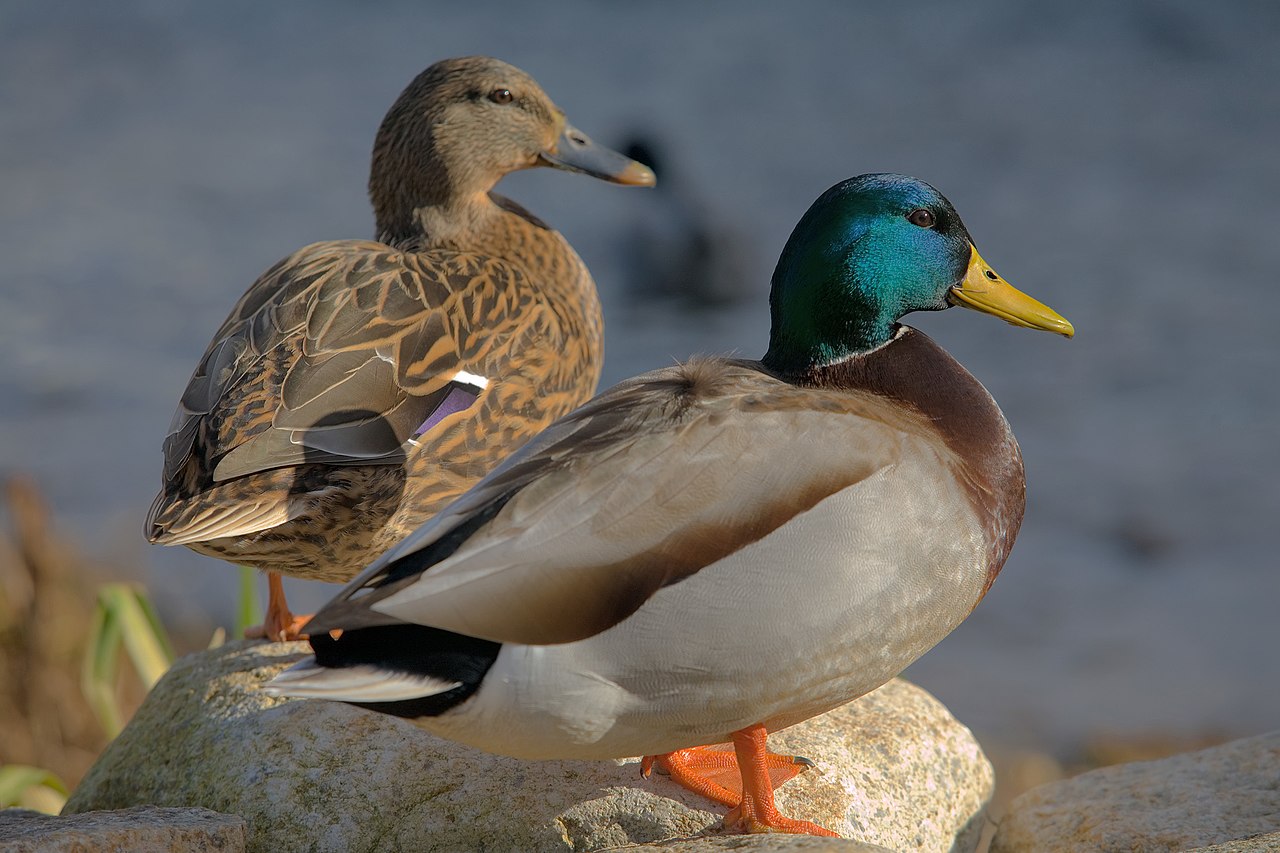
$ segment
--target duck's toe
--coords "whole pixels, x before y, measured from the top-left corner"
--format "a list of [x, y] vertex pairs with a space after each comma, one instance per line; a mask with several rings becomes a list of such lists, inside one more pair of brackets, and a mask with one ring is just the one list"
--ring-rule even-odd
[[759, 801], [748, 795], [743, 798], [741, 803], [730, 811], [725, 817], [723, 822], [725, 827], [747, 833], [764, 833], [768, 832], [794, 834], [804, 834], [829, 837], [839, 837], [838, 834], [811, 822], [786, 817], [777, 810], [770, 797], [767, 802]]
[[[647, 779], [655, 766], [680, 785], [710, 799], [734, 807], [742, 801], [742, 775], [732, 743], [723, 743], [684, 749], [661, 755], [645, 756], [641, 765], [642, 775]], [[804, 757], [766, 752], [762, 757], [773, 790], [813, 766], [813, 762]]]

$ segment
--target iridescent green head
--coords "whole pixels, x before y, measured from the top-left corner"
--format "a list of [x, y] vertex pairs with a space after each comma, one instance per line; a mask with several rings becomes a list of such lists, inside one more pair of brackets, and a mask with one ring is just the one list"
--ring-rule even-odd
[[835, 362], [875, 348], [891, 340], [897, 320], [911, 311], [941, 310], [957, 303], [998, 316], [1012, 323], [1071, 336], [1074, 330], [1064, 318], [1004, 282], [979, 256], [965, 227], [951, 203], [932, 186], [911, 177], [894, 174], [868, 174], [846, 180], [825, 192], [802, 217], [784, 248], [773, 276], [771, 294], [772, 324], [770, 344], [763, 363], [784, 373]]

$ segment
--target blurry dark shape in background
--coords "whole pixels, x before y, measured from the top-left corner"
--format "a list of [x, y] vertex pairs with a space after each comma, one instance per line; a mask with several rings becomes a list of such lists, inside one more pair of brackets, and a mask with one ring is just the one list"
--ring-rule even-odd
[[657, 137], [636, 131], [617, 148], [628, 157], [648, 165], [658, 176], [657, 187], [636, 200], [630, 222], [626, 224], [619, 255], [627, 297], [637, 304], [653, 301], [674, 301], [694, 309], [708, 309], [746, 301], [766, 291], [765, 282], [755, 281], [754, 271], [757, 267], [755, 245], [744, 227], [711, 196], [704, 195], [689, 174], [672, 164], [665, 145]]

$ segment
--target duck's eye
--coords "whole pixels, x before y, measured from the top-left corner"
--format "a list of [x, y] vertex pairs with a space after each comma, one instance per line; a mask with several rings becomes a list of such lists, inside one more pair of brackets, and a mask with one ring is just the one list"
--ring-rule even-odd
[[508, 88], [495, 88], [488, 96], [491, 101], [498, 104], [509, 104], [513, 99], [513, 94]]
[[923, 228], [932, 228], [937, 223], [934, 214], [927, 209], [921, 208], [913, 211], [907, 216], [908, 220], [913, 224]]

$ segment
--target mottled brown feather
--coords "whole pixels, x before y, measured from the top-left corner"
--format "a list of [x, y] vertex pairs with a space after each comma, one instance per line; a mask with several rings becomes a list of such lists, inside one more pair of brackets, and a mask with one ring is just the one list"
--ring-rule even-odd
[[[147, 538], [270, 570], [328, 581], [345, 580], [475, 482], [498, 461], [593, 393], [601, 367], [602, 321], [594, 283], [579, 257], [561, 236], [516, 204], [489, 192], [503, 173], [533, 165], [565, 127], [563, 114], [525, 73], [496, 60], [472, 57], [438, 63], [414, 80], [387, 114], [375, 143], [369, 186], [379, 241], [346, 240], [312, 244], [276, 263], [249, 288], [215, 335], [182, 397], [164, 445], [164, 485], [145, 522]], [[459, 369], [491, 380], [470, 409], [446, 417], [420, 437], [412, 437]], [[512, 108], [497, 110], [482, 96], [501, 85], [518, 98]]]

